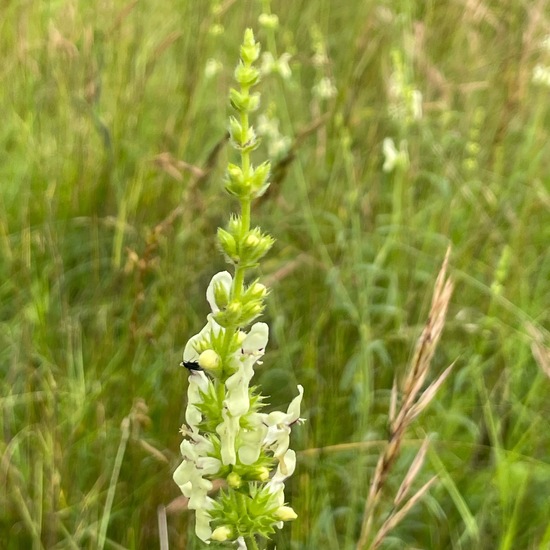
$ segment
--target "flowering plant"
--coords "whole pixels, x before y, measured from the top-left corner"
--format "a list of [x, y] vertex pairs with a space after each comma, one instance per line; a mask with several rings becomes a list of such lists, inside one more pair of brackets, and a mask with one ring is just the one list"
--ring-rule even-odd
[[[230, 89], [231, 104], [239, 117], [230, 117], [229, 128], [232, 146], [240, 153], [240, 165], [229, 163], [224, 188], [240, 202], [240, 214], [231, 216], [227, 227], [218, 229], [218, 243], [228, 262], [234, 266], [234, 276], [226, 270], [214, 275], [207, 289], [206, 297], [211, 309], [205, 327], [189, 340], [184, 350], [182, 363], [189, 371], [188, 401], [182, 433], [181, 453], [183, 460], [174, 473], [174, 479], [189, 500], [188, 507], [195, 511], [197, 536], [205, 542], [216, 541], [237, 543], [241, 549], [258, 548], [258, 539], [267, 538], [286, 521], [297, 518], [293, 509], [285, 504], [284, 481], [295, 470], [296, 454], [289, 446], [291, 426], [300, 421], [299, 417], [303, 388], [298, 385], [298, 393], [286, 411], [263, 412], [264, 398], [258, 388], [250, 385], [254, 372], [254, 365], [261, 362], [268, 340], [268, 324], [253, 321], [264, 311], [267, 288], [257, 280], [245, 284], [247, 271], [256, 266], [274, 243], [273, 238], [250, 224], [251, 202], [267, 190], [270, 165], [267, 161], [254, 168], [249, 155], [260, 145], [254, 129], [249, 122], [249, 114], [259, 107], [259, 94], [249, 92], [259, 82], [260, 72], [253, 66], [260, 53], [260, 46], [255, 40], [252, 30], [246, 29], [240, 52], [240, 60], [234, 75], [241, 89]], [[214, 480], [224, 480], [223, 486], [216, 497], [211, 496]]]

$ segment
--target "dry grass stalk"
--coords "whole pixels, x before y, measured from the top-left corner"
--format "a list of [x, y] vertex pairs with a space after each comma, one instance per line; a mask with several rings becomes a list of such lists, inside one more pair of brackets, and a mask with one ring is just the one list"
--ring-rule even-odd
[[[435, 284], [428, 320], [417, 342], [413, 358], [408, 367], [406, 376], [399, 389], [402, 396], [401, 405], [396, 415], [397, 390], [393, 389], [390, 407], [390, 434], [387, 446], [379, 458], [371, 483], [365, 506], [361, 532], [356, 548], [361, 550], [367, 547], [375, 515], [375, 511], [379, 502], [384, 484], [399, 455], [406, 431], [410, 424], [431, 401], [439, 388], [449, 375], [453, 365], [449, 367], [419, 396], [428, 375], [431, 362], [444, 326], [448, 306], [453, 290], [453, 282], [446, 277], [450, 252], [449, 247]], [[379, 545], [388, 532], [405, 516], [407, 512], [431, 486], [432, 480], [410, 499], [401, 509], [393, 511], [379, 530], [370, 546], [371, 550]], [[408, 492], [422, 465], [427, 447], [425, 440], [395, 498], [396, 504], [402, 502]]]
[[399, 523], [408, 513], [417, 502], [419, 502], [435, 482], [437, 480], [437, 476], [433, 476], [430, 480], [419, 489], [403, 507], [398, 510], [394, 509], [377, 533], [376, 537], [370, 547], [370, 550], [374, 550], [379, 547], [389, 532], [396, 527]]
[[429, 444], [429, 438], [427, 437], [423, 442], [421, 447], [417, 454], [400, 486], [394, 499], [394, 504], [396, 507], [400, 505], [409, 492], [413, 482], [422, 467]]

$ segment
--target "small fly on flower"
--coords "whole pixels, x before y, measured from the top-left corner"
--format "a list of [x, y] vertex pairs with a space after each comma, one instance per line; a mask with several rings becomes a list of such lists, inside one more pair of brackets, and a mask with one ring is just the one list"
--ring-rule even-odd
[[187, 369], [191, 371], [201, 371], [203, 370], [196, 361], [184, 361], [180, 363], [180, 366], [184, 366]]

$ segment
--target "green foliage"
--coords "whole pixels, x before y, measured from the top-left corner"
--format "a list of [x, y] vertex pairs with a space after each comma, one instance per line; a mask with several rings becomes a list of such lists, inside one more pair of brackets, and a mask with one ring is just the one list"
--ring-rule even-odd
[[[481, 549], [544, 548], [550, 543], [548, 524], [550, 470], [549, 383], [533, 358], [527, 322], [537, 328], [548, 348], [550, 319], [550, 180], [548, 88], [530, 81], [535, 64], [550, 66], [550, 55], [541, 45], [548, 4], [489, 0], [478, 8], [462, 2], [310, 2], [272, 2], [280, 21], [276, 32], [261, 28], [256, 36], [274, 57], [290, 51], [291, 79], [266, 73], [260, 83], [262, 102], [279, 121], [282, 134], [293, 137], [291, 149], [272, 165], [273, 183], [260, 203], [262, 226], [278, 238], [262, 267], [271, 292], [264, 318], [272, 328], [272, 339], [257, 380], [273, 407], [286, 403], [298, 379], [306, 388], [302, 414], [309, 422], [293, 432], [299, 463], [287, 497], [300, 518], [275, 538], [278, 549], [354, 548], [373, 468], [385, 437], [392, 378], [402, 373], [429, 306], [432, 283], [449, 241], [454, 246], [451, 267], [457, 286], [434, 368], [439, 372], [458, 357], [456, 369], [408, 438], [398, 473], [404, 473], [425, 432], [435, 435], [418, 485], [436, 473], [440, 481], [393, 532], [383, 548]], [[0, 537], [4, 548], [158, 548], [158, 507], [167, 506], [169, 548], [201, 548], [186, 534], [193, 517], [174, 501], [180, 493], [170, 474], [178, 463], [179, 426], [183, 421], [186, 372], [178, 367], [185, 342], [202, 324], [208, 308], [203, 295], [210, 275], [223, 267], [215, 232], [232, 200], [223, 201], [228, 88], [244, 27], [255, 26], [261, 10], [258, 2], [189, 2], [87, 3], [62, 0], [55, 2], [4, 2], [0, 27], [0, 112], [0, 354], [1, 452]], [[395, 117], [396, 96], [389, 85], [397, 64], [407, 89], [422, 92], [422, 118]], [[386, 137], [407, 142], [408, 165], [385, 173], [382, 145]], [[204, 71], [211, 57], [224, 66], [214, 77]], [[252, 141], [264, 153], [270, 146], [267, 135]]]

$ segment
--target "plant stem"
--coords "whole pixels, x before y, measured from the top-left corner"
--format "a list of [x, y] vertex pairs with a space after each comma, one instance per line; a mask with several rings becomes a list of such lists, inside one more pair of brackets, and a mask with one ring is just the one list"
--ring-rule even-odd
[[250, 538], [245, 538], [245, 542], [247, 546], [248, 550], [259, 550], [259, 547], [256, 541], [255, 537], [248, 537]]

